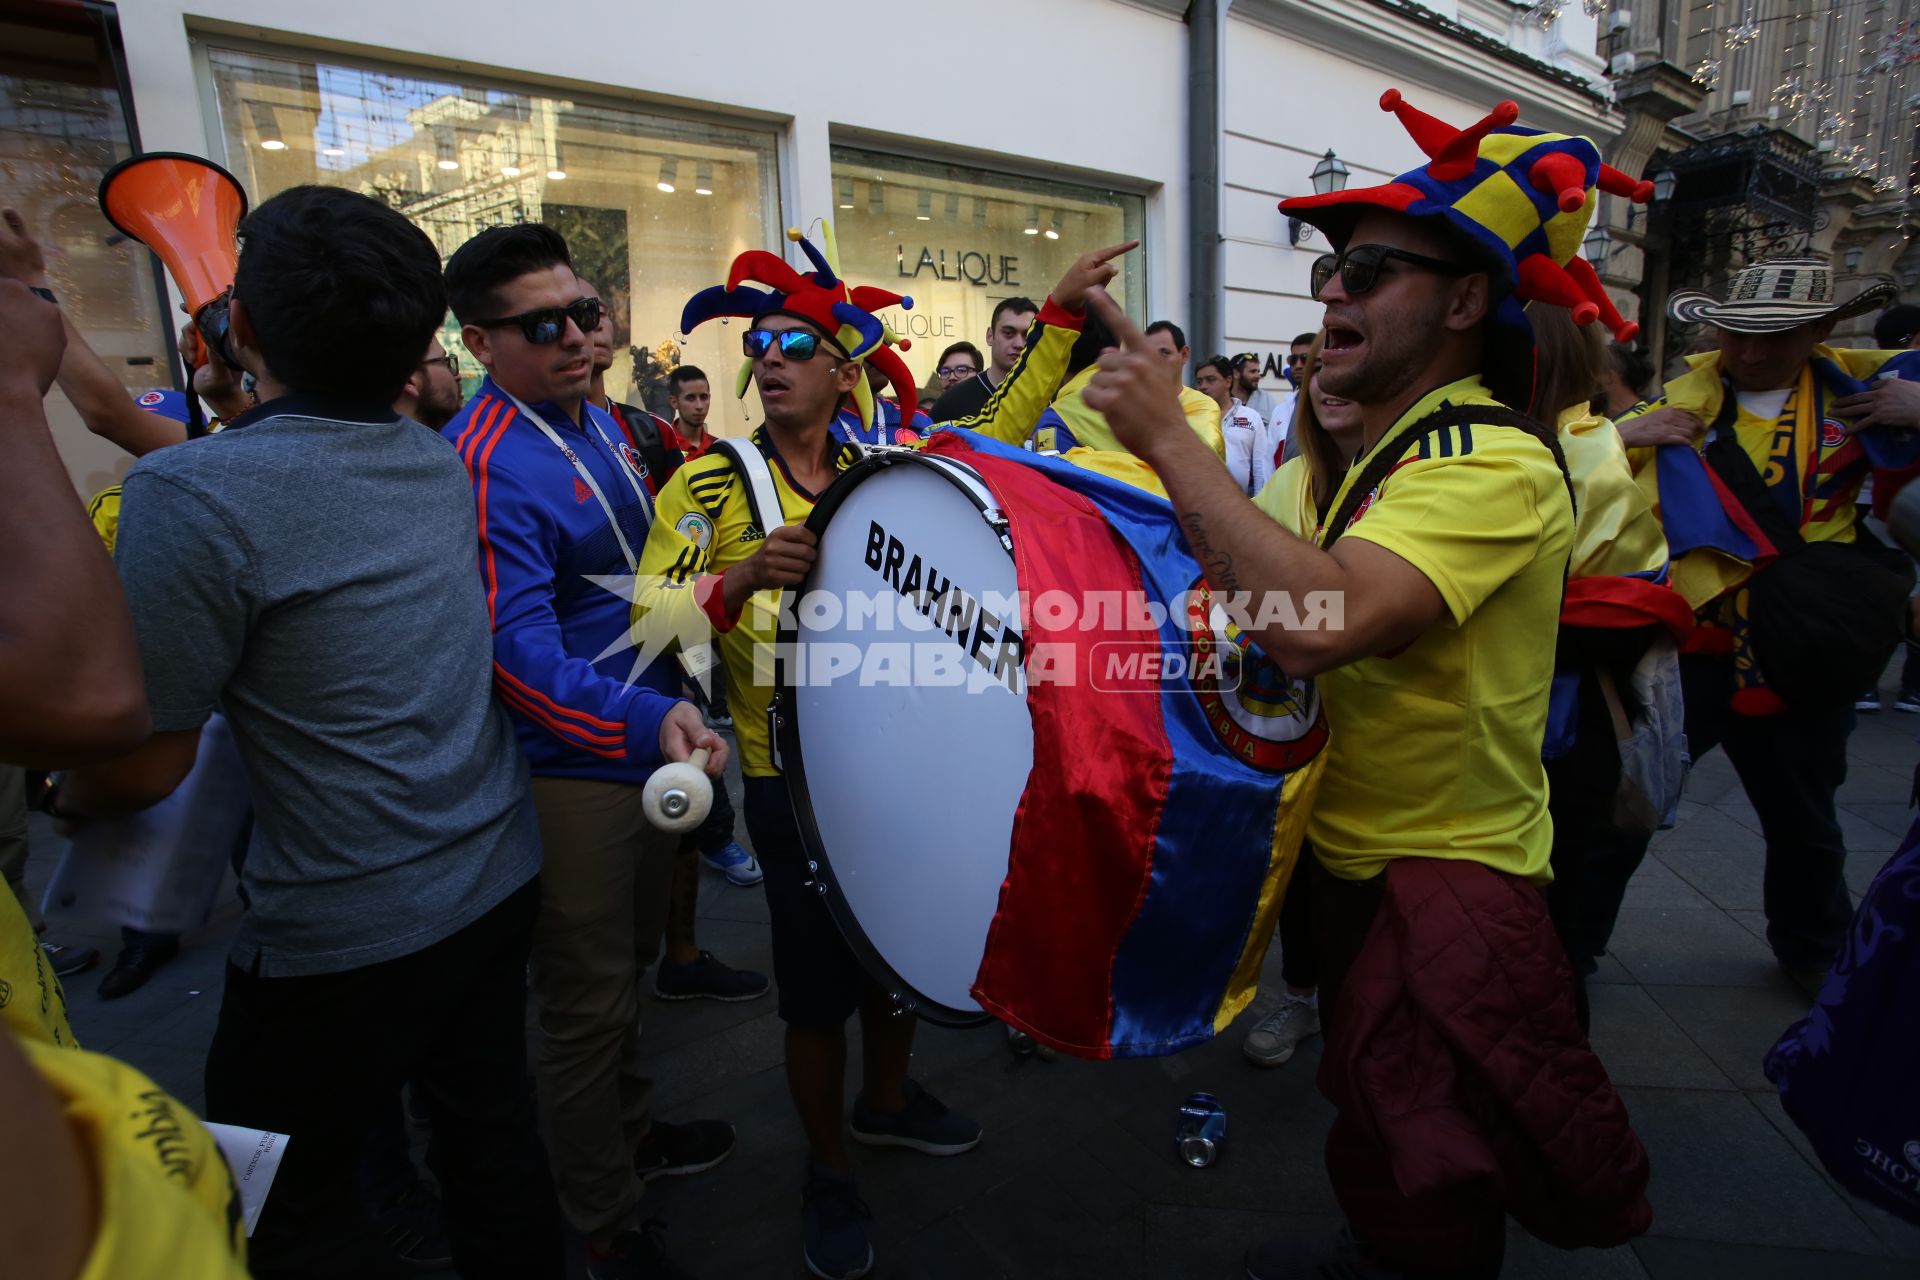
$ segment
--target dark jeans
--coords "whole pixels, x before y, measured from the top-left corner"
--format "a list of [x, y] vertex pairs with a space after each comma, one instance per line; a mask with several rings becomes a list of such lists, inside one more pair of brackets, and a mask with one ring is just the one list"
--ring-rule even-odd
[[731, 803], [724, 779], [716, 779], [712, 788], [713, 798], [709, 813], [693, 831], [694, 842], [700, 853], [710, 855], [717, 853], [735, 838], [735, 811]]
[[1318, 987], [1318, 971], [1315, 959], [1311, 906], [1312, 892], [1312, 864], [1318, 861], [1311, 846], [1303, 841], [1302, 848], [1285, 892], [1277, 928], [1281, 951], [1282, 980], [1291, 988], [1311, 989]]
[[1550, 864], [1554, 879], [1544, 892], [1550, 918], [1571, 965], [1576, 1015], [1583, 1030], [1591, 1028], [1586, 973], [1591, 963], [1582, 934], [1585, 896], [1595, 849], [1618, 836], [1613, 824], [1613, 809], [1622, 773], [1616, 731], [1599, 673], [1609, 672], [1630, 718], [1640, 710], [1632, 701], [1632, 673], [1653, 639], [1653, 627], [1614, 630], [1562, 627], [1557, 647], [1557, 670], [1580, 675], [1574, 737], [1565, 754], [1545, 762], [1553, 833]]
[[[1798, 967], [1823, 967], [1835, 957], [1854, 913], [1844, 878], [1845, 849], [1834, 798], [1846, 775], [1846, 744], [1856, 717], [1850, 704], [1814, 710], [1792, 709], [1776, 716], [1744, 717], [1732, 712], [1733, 671], [1731, 659], [1687, 655], [1682, 658], [1686, 729], [1691, 753], [1696, 762], [1716, 746], [1724, 747], [1760, 820], [1765, 840], [1764, 903], [1769, 944], [1781, 962]], [[1580, 934], [1589, 954], [1604, 954], [1629, 880], [1644, 857], [1651, 838], [1613, 836], [1602, 839], [1591, 852]]]
[[465, 1278], [561, 1277], [564, 1267], [557, 1201], [535, 1125], [532, 1091], [526, 1068], [526, 967], [538, 899], [537, 883], [530, 882], [472, 924], [419, 952], [356, 970], [304, 977], [260, 977], [231, 966], [207, 1067], [206, 1110], [212, 1120], [288, 1133], [287, 1154], [248, 1250], [257, 1279], [402, 1277], [411, 1273], [388, 1253], [355, 1202], [353, 1176], [371, 1128], [390, 1115], [403, 1083], [413, 1080], [432, 1120], [427, 1162], [440, 1185], [455, 1265]]

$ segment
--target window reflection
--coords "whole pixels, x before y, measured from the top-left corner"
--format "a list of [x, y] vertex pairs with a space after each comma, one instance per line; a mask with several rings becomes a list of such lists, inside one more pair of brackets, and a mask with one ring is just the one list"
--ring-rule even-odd
[[[983, 343], [994, 306], [1004, 298], [1025, 296], [1039, 303], [1073, 260], [1086, 250], [1139, 237], [1144, 202], [1138, 195], [893, 156], [845, 147], [833, 148], [835, 218], [844, 272], [857, 283], [870, 283], [913, 297], [912, 311], [888, 310], [884, 316], [913, 346], [902, 355], [923, 391], [937, 395], [942, 386], [934, 371], [942, 350], [956, 341]], [[1111, 287], [1116, 300], [1133, 311], [1144, 292], [1138, 253], [1123, 259], [1123, 274]]]
[[[444, 258], [485, 226], [542, 221], [565, 235], [580, 275], [596, 287], [614, 316], [616, 361], [606, 378], [609, 394], [666, 415], [666, 376], [680, 363], [696, 364], [723, 386], [739, 363], [736, 330], [712, 325], [683, 340], [678, 328], [681, 307], [692, 293], [721, 279], [739, 251], [778, 245], [777, 174], [772, 134], [412, 72], [340, 64], [244, 50], [208, 49], [229, 166], [256, 201], [295, 184], [317, 182], [359, 190], [398, 209], [430, 236]], [[748, 420], [747, 406], [717, 395], [712, 424], [721, 434], [739, 434]], [[450, 351], [464, 350], [450, 318], [441, 342]], [[470, 393], [481, 372], [468, 361], [463, 385]]]

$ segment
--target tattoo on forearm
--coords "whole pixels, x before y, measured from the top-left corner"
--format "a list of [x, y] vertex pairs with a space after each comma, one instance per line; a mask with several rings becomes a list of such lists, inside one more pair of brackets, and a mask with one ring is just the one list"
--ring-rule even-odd
[[1213, 546], [1207, 531], [1204, 519], [1199, 513], [1189, 513], [1181, 517], [1181, 523], [1194, 554], [1210, 584], [1219, 589], [1232, 592], [1241, 590], [1231, 553]]

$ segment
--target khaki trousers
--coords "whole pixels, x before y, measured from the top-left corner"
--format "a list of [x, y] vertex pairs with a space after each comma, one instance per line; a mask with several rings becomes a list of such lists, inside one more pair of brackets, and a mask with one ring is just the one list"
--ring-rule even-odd
[[533, 936], [531, 968], [542, 1038], [535, 1062], [538, 1093], [546, 1121], [553, 1174], [563, 1211], [574, 1228], [591, 1236], [628, 1226], [644, 1193], [634, 1167], [634, 1152], [651, 1125], [652, 1081], [639, 1071], [638, 983], [658, 952], [667, 913], [671, 872], [683, 837], [657, 831], [643, 817], [640, 786], [594, 780], [535, 777], [532, 786], [544, 850], [540, 910]]

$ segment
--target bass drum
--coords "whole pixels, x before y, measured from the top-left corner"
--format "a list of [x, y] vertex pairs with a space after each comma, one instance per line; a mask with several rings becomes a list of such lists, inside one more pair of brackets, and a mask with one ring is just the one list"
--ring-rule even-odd
[[815, 567], [798, 598], [789, 595], [778, 635], [781, 687], [774, 706], [774, 736], [815, 881], [855, 954], [903, 1008], [942, 1025], [969, 1026], [990, 1020], [971, 995], [1008, 872], [1013, 823], [1032, 767], [1034, 738], [1021, 661], [1016, 570], [1007, 526], [988, 487], [964, 464], [915, 452], [888, 450], [872, 454], [845, 473], [819, 501], [806, 524], [820, 539]]

